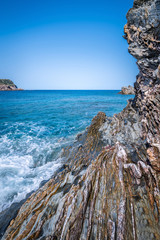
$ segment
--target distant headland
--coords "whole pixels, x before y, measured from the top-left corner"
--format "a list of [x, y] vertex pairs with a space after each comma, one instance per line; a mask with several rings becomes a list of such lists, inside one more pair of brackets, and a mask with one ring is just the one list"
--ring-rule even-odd
[[20, 91], [24, 89], [22, 89], [17, 87], [14, 83], [12, 83], [14, 82], [9, 79], [0, 79], [0, 91]]
[[134, 95], [135, 94], [135, 90], [134, 87], [133, 87], [129, 85], [128, 87], [122, 87], [120, 92], [117, 94], [128, 95]]

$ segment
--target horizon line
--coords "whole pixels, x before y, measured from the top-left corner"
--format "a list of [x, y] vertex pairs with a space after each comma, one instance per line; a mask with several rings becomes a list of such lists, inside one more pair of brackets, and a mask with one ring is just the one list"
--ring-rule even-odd
[[118, 91], [122, 89], [120, 89], [23, 89], [23, 91]]

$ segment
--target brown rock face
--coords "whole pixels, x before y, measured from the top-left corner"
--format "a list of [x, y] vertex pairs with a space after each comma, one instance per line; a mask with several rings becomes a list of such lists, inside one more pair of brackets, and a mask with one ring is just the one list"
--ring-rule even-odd
[[104, 240], [159, 240], [160, 238], [160, 162], [160, 136], [159, 131], [160, 100], [159, 55], [160, 47], [159, 43], [160, 39], [160, 0], [135, 0], [133, 8], [127, 14], [128, 23], [125, 27], [125, 35], [129, 44], [129, 50], [132, 55], [137, 58], [140, 71], [135, 84], [135, 99], [129, 102], [126, 108], [120, 113], [111, 118], [106, 117], [104, 113], [99, 113], [93, 120], [89, 128], [82, 134], [78, 135], [74, 144], [63, 151], [62, 156], [64, 160], [64, 166], [45, 185], [30, 196], [20, 209], [16, 218], [11, 221], [2, 239], [13, 240], [27, 239], [54, 240]]

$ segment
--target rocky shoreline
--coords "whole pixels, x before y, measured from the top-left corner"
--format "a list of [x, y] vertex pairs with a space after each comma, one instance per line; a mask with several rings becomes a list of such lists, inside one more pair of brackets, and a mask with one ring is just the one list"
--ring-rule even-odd
[[13, 82], [14, 81], [12, 81], [8, 79], [0, 79], [0, 91], [22, 91], [23, 89], [17, 87]]
[[160, 239], [160, 192], [160, 134], [159, 130], [160, 122], [159, 118], [160, 110], [160, 0], [135, 0], [133, 7], [127, 14], [127, 23], [125, 27], [125, 36], [129, 45], [129, 52], [137, 59], [137, 63], [140, 71], [135, 84], [135, 98], [129, 101], [125, 109], [120, 113], [111, 118], [100, 112], [92, 121], [90, 125], [83, 134], [79, 134], [74, 144], [64, 149], [62, 156], [64, 160], [63, 168], [56, 174], [43, 186], [31, 195], [25, 202], [20, 209], [16, 217], [12, 219], [2, 239], [9, 240], [31, 239], [50, 240], [79, 240], [94, 239], [125, 240], [151, 240]]

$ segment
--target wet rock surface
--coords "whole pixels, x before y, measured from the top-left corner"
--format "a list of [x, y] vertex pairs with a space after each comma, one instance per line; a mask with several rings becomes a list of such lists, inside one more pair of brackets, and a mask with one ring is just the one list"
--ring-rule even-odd
[[160, 239], [160, 196], [159, 192], [160, 186], [160, 136], [159, 132], [160, 98], [159, 72], [160, 44], [159, 46], [160, 36], [159, 24], [160, 16], [160, 0], [147, 1], [141, 0], [135, 0], [133, 8], [128, 12], [127, 17], [128, 22], [125, 28], [125, 38], [128, 40], [130, 53], [137, 58], [140, 71], [135, 84], [135, 99], [129, 101], [127, 106], [120, 114], [116, 114], [113, 118], [106, 117], [104, 113], [100, 113], [93, 119], [91, 124], [87, 130], [82, 134], [78, 135], [76, 140], [73, 146], [68, 147], [63, 150], [62, 156], [64, 160], [64, 165], [46, 184], [30, 196], [20, 209], [16, 217], [12, 219], [2, 239], [13, 239], [18, 240], [23, 239], [58, 240], [62, 239], [71, 240], [101, 239], [118, 240], [151, 240]]
[[135, 93], [134, 87], [133, 87], [129, 85], [128, 87], [122, 87], [121, 91], [117, 94], [128, 95], [134, 95]]

